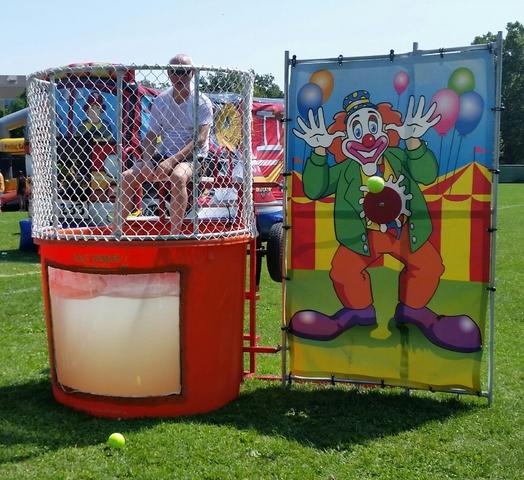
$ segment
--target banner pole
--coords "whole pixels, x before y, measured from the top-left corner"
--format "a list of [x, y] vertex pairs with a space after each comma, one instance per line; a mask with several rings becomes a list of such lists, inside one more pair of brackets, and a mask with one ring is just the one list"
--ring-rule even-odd
[[500, 148], [500, 120], [502, 107], [501, 103], [502, 83], [502, 68], [503, 40], [502, 33], [500, 30], [497, 35], [496, 48], [496, 75], [495, 96], [494, 119], [494, 138], [493, 161], [492, 190], [491, 227], [492, 236], [491, 241], [490, 264], [489, 295], [489, 341], [488, 364], [488, 405], [492, 405], [493, 401], [494, 356], [494, 331], [495, 303], [495, 289], [496, 241], [497, 213], [498, 183], [499, 162]]
[[[287, 234], [288, 228], [283, 228], [283, 261], [282, 270], [283, 274], [282, 285], [282, 310], [281, 333], [282, 337], [281, 362], [281, 370], [282, 386], [286, 385], [287, 367], [287, 339], [286, 308], [287, 254]], [[289, 79], [289, 51], [285, 50], [284, 67], [284, 133], [284, 173], [288, 173], [288, 161], [287, 144], [289, 105], [288, 91]], [[287, 227], [287, 186], [289, 177], [284, 175], [283, 188], [283, 227]]]

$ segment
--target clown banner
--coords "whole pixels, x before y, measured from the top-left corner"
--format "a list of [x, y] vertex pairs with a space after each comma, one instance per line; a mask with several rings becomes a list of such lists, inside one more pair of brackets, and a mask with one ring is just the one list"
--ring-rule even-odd
[[496, 76], [501, 62], [494, 45], [478, 46], [356, 59], [298, 60], [289, 61], [287, 152], [287, 205], [285, 339], [289, 352], [288, 379], [305, 378], [368, 383], [485, 395], [481, 372], [491, 363], [489, 303], [492, 296], [493, 201], [496, 187], [494, 178], [498, 161], [498, 107], [500, 103], [500, 86]]

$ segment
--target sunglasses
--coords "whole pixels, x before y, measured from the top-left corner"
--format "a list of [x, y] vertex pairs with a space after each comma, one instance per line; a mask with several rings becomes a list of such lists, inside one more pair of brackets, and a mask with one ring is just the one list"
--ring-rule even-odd
[[174, 69], [175, 68], [171, 68], [169, 69], [169, 73], [170, 75], [183, 76], [187, 76], [191, 74], [193, 70], [189, 69], [180, 68]]

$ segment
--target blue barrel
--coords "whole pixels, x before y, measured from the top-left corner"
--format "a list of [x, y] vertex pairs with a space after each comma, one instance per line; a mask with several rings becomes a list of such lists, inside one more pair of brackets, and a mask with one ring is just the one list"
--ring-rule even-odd
[[36, 252], [38, 249], [37, 245], [33, 241], [31, 234], [32, 223], [30, 219], [23, 219], [19, 221], [20, 231], [20, 238], [19, 249], [23, 251], [27, 251]]

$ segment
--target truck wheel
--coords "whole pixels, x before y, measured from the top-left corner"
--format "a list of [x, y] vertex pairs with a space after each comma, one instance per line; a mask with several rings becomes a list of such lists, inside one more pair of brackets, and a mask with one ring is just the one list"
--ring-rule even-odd
[[273, 224], [269, 231], [267, 245], [267, 266], [268, 272], [272, 280], [276, 282], [282, 282], [283, 272], [282, 267], [284, 252], [283, 253], [284, 243], [284, 232], [282, 224], [281, 222]]

